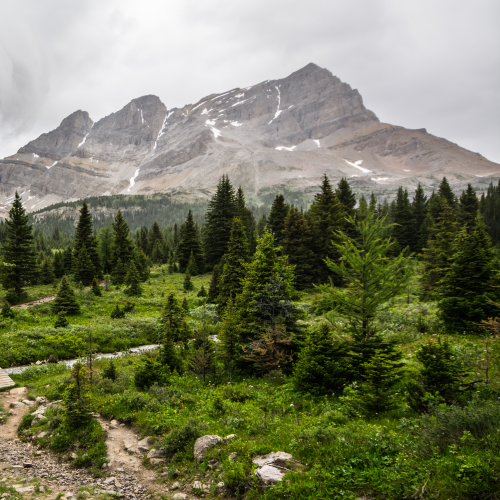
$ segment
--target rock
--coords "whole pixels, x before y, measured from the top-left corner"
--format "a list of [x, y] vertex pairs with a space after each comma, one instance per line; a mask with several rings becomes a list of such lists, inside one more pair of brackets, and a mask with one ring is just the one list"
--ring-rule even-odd
[[12, 402], [11, 404], [10, 402], [10, 407], [13, 408], [21, 408], [26, 406], [21, 402]]
[[182, 493], [177, 493], [173, 495], [172, 499], [177, 500], [184, 500], [188, 498], [186, 494]]
[[237, 437], [236, 434], [231, 434], [229, 435], [224, 438], [224, 442], [227, 443], [231, 442], [233, 440]]
[[147, 458], [150, 459], [164, 458], [164, 448], [159, 448], [161, 449], [151, 449], [147, 455]]
[[237, 457], [237, 452], [233, 452], [229, 455], [228, 459], [231, 461], [234, 461]]
[[293, 456], [287, 453], [283, 452], [272, 452], [262, 456], [258, 456], [253, 459], [252, 462], [253, 463], [260, 466], [267, 465], [271, 465], [276, 462], [281, 461], [285, 462], [289, 460], [293, 459]]
[[73, 459], [74, 460], [78, 458], [78, 455], [76, 453], [72, 452], [70, 456], [72, 460]]
[[33, 493], [35, 489], [35, 486], [30, 486], [24, 487], [21, 485], [13, 485], [12, 487], [14, 488], [17, 493]]
[[8, 413], [11, 415], [17, 415], [18, 413], [11, 409], [10, 409]]
[[215, 459], [213, 459], [208, 462], [208, 467], [212, 470], [216, 468], [219, 464], [219, 460]]
[[19, 388], [11, 389], [9, 392], [9, 394], [14, 395], [21, 395], [27, 393], [27, 389], [26, 387], [23, 387]]
[[48, 435], [48, 432], [44, 431], [41, 432], [36, 436], [41, 439], [42, 438], [43, 438]]
[[260, 467], [255, 470], [255, 474], [261, 481], [264, 485], [268, 486], [273, 485], [282, 480], [286, 473], [286, 471], [277, 468], [270, 465], [265, 465]]
[[39, 360], [34, 364], [38, 365], [42, 365], [43, 363], [43, 362]]
[[42, 485], [38, 487], [38, 492], [41, 493], [45, 493], [46, 491], [44, 486]]
[[222, 440], [221, 436], [213, 435], [205, 435], [205, 436], [198, 438], [195, 443], [194, 448], [194, 455], [195, 459], [199, 462], [203, 461], [204, 456], [207, 450], [219, 444]]
[[146, 448], [146, 452], [147, 451], [149, 450], [151, 445], [150, 444], [151, 437], [147, 437], [141, 440], [137, 443], [138, 448], [141, 449], [141, 447]]
[[165, 464], [166, 462], [166, 460], [162, 458], [153, 458], [149, 460], [152, 465], [158, 466], [157, 465]]
[[110, 477], [106, 479], [102, 482], [106, 485], [113, 484], [115, 483], [115, 477]]
[[149, 447], [145, 446], [140, 446], [140, 444], [137, 448], [139, 451], [140, 452], [146, 453], [147, 452], [150, 450]]
[[57, 359], [52, 355], [50, 355], [47, 361], [47, 363], [58, 363]]
[[119, 422], [116, 420], [114, 419], [110, 422], [109, 427], [111, 429], [117, 429], [119, 426]]
[[22, 399], [21, 402], [26, 405], [26, 406], [31, 407], [35, 406], [36, 403], [30, 400], [24, 399]]
[[132, 443], [134, 442], [124, 440], [123, 444], [123, 448], [126, 450], [128, 450], [130, 448], [134, 447], [135, 443]]
[[36, 414], [31, 423], [31, 427], [32, 427], [38, 423], [42, 421], [47, 419], [44, 415], [40, 414]]
[[177, 480], [171, 487], [172, 490], [178, 489], [180, 486], [179, 482]]
[[24, 468], [30, 468], [34, 465], [30, 462], [24, 462], [23, 465]]
[[40, 396], [35, 399], [36, 404], [39, 405], [44, 405], [48, 403], [48, 401], [46, 397]]
[[138, 455], [139, 453], [139, 452], [136, 448], [130, 447], [129, 449], [128, 447], [126, 451], [131, 455]]

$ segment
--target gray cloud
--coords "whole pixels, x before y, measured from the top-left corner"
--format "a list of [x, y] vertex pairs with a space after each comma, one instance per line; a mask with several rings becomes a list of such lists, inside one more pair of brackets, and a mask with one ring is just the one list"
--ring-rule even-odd
[[78, 2], [26, 0], [22, 2], [0, 4], [0, 157], [13, 153], [29, 140], [57, 126], [64, 117], [77, 109], [86, 109], [95, 120], [119, 109], [133, 98], [150, 93], [158, 95], [169, 108], [193, 102], [208, 94], [285, 76], [310, 62], [315, 62], [359, 90], [367, 106], [383, 121], [413, 128], [427, 127], [428, 131], [500, 162], [500, 98], [500, 34], [497, 28], [500, 10], [497, 0], [407, 0], [403, 2], [395, 0], [278, 0], [235, 2], [231, 0], [140, 0], [82, 0]]

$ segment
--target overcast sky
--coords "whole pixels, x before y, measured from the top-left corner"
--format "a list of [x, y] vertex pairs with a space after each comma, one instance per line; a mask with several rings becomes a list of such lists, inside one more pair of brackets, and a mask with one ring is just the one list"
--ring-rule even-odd
[[427, 130], [500, 163], [500, 2], [496, 0], [138, 0], [33, 0], [13, 1], [0, 0], [0, 158], [12, 154], [31, 139], [58, 126], [62, 119], [77, 109], [87, 110], [94, 121], [121, 108], [132, 99], [147, 94], [157, 94], [168, 108], [195, 102], [206, 95], [285, 76], [311, 62], [327, 69], [361, 93], [365, 103], [383, 122]]

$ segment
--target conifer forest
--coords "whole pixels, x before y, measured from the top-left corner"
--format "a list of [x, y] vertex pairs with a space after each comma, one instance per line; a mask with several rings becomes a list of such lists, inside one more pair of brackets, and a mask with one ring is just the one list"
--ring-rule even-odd
[[[437, 191], [426, 194], [420, 184], [413, 193], [401, 186], [394, 201], [356, 196], [345, 178], [334, 186], [325, 174], [310, 206], [295, 205], [287, 194], [277, 194], [266, 207], [251, 207], [244, 192], [223, 175], [209, 203], [172, 205], [157, 213], [154, 202], [143, 197], [144, 214], [132, 225], [124, 215], [127, 199], [115, 198], [105, 219], [94, 218], [87, 202], [73, 203], [80, 213], [76, 220], [38, 219], [28, 216], [17, 193], [7, 220], [0, 222], [1, 259], [0, 368], [29, 367], [10, 374], [18, 386], [28, 386], [28, 397], [64, 402], [62, 407], [40, 420], [28, 412], [19, 428], [19, 436], [53, 452], [72, 467], [86, 467], [97, 476], [104, 474], [107, 453], [96, 415], [122, 422], [150, 440], [159, 453], [142, 457], [144, 465], [161, 473], [158, 481], [169, 488], [175, 480], [181, 489], [202, 476], [206, 489], [190, 488], [188, 498], [301, 499], [500, 499], [500, 183], [479, 196], [471, 186], [455, 194], [444, 177]], [[255, 457], [283, 451], [282, 459], [269, 465], [255, 462]], [[216, 441], [200, 456], [193, 448], [204, 435]], [[76, 364], [68, 367], [63, 361], [77, 358]], [[266, 468], [273, 468], [273, 478], [266, 478]], [[105, 358], [99, 356], [118, 352], [120, 356]], [[0, 411], [0, 424], [9, 417]]]

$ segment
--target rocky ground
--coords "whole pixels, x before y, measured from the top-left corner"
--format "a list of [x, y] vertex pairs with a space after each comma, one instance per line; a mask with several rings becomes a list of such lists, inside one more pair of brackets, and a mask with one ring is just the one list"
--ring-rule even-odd
[[[9, 409], [10, 416], [5, 424], [0, 425], [0, 487], [12, 489], [0, 495], [1, 499], [18, 498], [30, 498], [34, 496], [48, 500], [55, 500], [63, 497], [67, 499], [105, 499], [111, 496], [134, 500], [160, 498], [184, 499], [197, 498], [208, 493], [208, 486], [196, 481], [192, 484], [169, 481], [167, 472], [158, 473], [143, 466], [142, 456], [151, 453], [147, 440], [140, 441], [138, 436], [128, 427], [115, 421], [109, 423], [100, 419], [101, 424], [107, 431], [108, 465], [105, 478], [95, 478], [84, 469], [74, 469], [58, 460], [56, 455], [37, 448], [29, 443], [21, 442], [17, 437], [17, 428], [29, 405], [25, 404], [26, 388], [19, 388], [0, 395], [6, 409]], [[199, 496], [193, 495], [192, 490], [198, 486], [206, 491]]]

